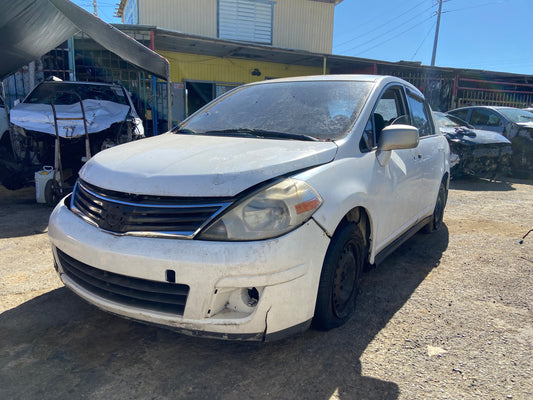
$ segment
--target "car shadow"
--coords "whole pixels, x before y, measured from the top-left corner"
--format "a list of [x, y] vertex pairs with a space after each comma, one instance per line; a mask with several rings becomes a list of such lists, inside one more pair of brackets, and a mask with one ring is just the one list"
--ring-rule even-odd
[[430, 271], [439, 265], [441, 257], [448, 245], [449, 234], [446, 226], [431, 235], [417, 234], [399, 248], [379, 266], [365, 274], [355, 315], [343, 326], [328, 332], [312, 330], [272, 343], [229, 342], [184, 336], [168, 330], [131, 321], [103, 312], [84, 302], [66, 288], [56, 289], [0, 314], [0, 392], [3, 398], [46, 399], [81, 398], [126, 398], [183, 399], [188, 398], [239, 399], [327, 399], [331, 398], [390, 400], [399, 398], [399, 386], [395, 383], [363, 375], [360, 359], [369, 344], [411, 296]]
[[517, 190], [511, 185], [516, 184], [520, 184], [533, 185], [533, 180], [517, 179], [506, 177], [508, 178], [500, 178], [495, 180], [473, 177], [454, 178], [450, 182], [450, 189], [463, 190], [467, 191], [498, 192], [512, 191]]
[[[35, 189], [30, 187], [21, 189], [15, 191], [11, 191], [0, 185], [0, 239], [28, 236], [47, 232], [48, 220], [53, 208], [45, 204], [36, 203], [35, 194]], [[24, 224], [19, 222], [24, 220]]]

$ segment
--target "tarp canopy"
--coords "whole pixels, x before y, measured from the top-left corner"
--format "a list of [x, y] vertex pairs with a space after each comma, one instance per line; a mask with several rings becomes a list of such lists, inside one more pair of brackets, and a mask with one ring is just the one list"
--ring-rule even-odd
[[39, 58], [55, 48], [78, 32], [84, 32], [103, 47], [134, 65], [168, 81], [169, 77], [169, 64], [167, 60], [117, 29], [67, 0], [0, 0], [0, 81], [30, 62]]

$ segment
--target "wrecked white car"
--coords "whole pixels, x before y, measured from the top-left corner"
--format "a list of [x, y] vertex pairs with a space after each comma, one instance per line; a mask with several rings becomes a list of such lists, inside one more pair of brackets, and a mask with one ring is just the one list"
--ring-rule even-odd
[[395, 77], [355, 75], [334, 75], [271, 80], [240, 87], [214, 100], [185, 121], [173, 132], [106, 150], [96, 155], [83, 167], [73, 193], [59, 203], [50, 217], [49, 232], [57, 271], [64, 284], [88, 302], [114, 314], [200, 336], [247, 340], [273, 340], [313, 326], [327, 330], [345, 323], [354, 311], [359, 284], [365, 265], [378, 263], [420, 228], [433, 232], [441, 225], [448, 192], [449, 174], [449, 146], [444, 136], [435, 127], [430, 108], [417, 88]]
[[26, 98], [10, 110], [10, 120], [13, 126], [10, 145], [20, 168], [7, 177], [3, 184], [10, 189], [16, 189], [25, 185], [27, 177], [31, 177], [35, 169], [45, 165], [54, 166], [56, 138], [59, 137], [62, 169], [75, 180], [78, 172], [86, 159], [104, 149], [140, 138], [145, 136], [142, 121], [137, 114], [128, 92], [121, 85], [85, 82], [47, 81], [37, 85]]

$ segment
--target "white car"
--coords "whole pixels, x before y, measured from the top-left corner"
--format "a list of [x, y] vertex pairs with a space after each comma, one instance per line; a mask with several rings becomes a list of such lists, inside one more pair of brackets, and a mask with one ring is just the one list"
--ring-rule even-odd
[[49, 228], [56, 268], [64, 284], [85, 300], [111, 313], [199, 336], [247, 340], [272, 340], [306, 329], [311, 325], [327, 330], [343, 324], [354, 311], [358, 285], [365, 265], [377, 263], [422, 227], [431, 232], [441, 225], [449, 183], [449, 148], [446, 138], [435, 128], [430, 108], [417, 88], [400, 79], [386, 76], [335, 75], [272, 80], [241, 86], [200, 109], [173, 132], [106, 150], [94, 156], [82, 169], [74, 192], [59, 203], [51, 215]]

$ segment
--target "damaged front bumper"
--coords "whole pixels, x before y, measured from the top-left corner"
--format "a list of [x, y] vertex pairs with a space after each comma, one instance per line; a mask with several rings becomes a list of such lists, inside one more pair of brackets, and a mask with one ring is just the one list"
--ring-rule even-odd
[[512, 152], [510, 144], [494, 144], [480, 145], [476, 146], [452, 141], [450, 144], [450, 153], [451, 173], [453, 177], [458, 177], [463, 175], [480, 176], [488, 176], [493, 177], [496, 175], [505, 175], [510, 171]]
[[[251, 242], [218, 242], [123, 236], [116, 236], [103, 232], [74, 215], [61, 201], [50, 217], [49, 233], [59, 274], [65, 285], [87, 301], [106, 311], [128, 318], [173, 329], [187, 334], [228, 339], [261, 340], [273, 340], [294, 332], [304, 330], [309, 326], [313, 315], [323, 259], [330, 239], [312, 219], [295, 231], [276, 239]], [[175, 290], [179, 300], [168, 300], [172, 306], [162, 308], [159, 303], [167, 301], [163, 294]]]

